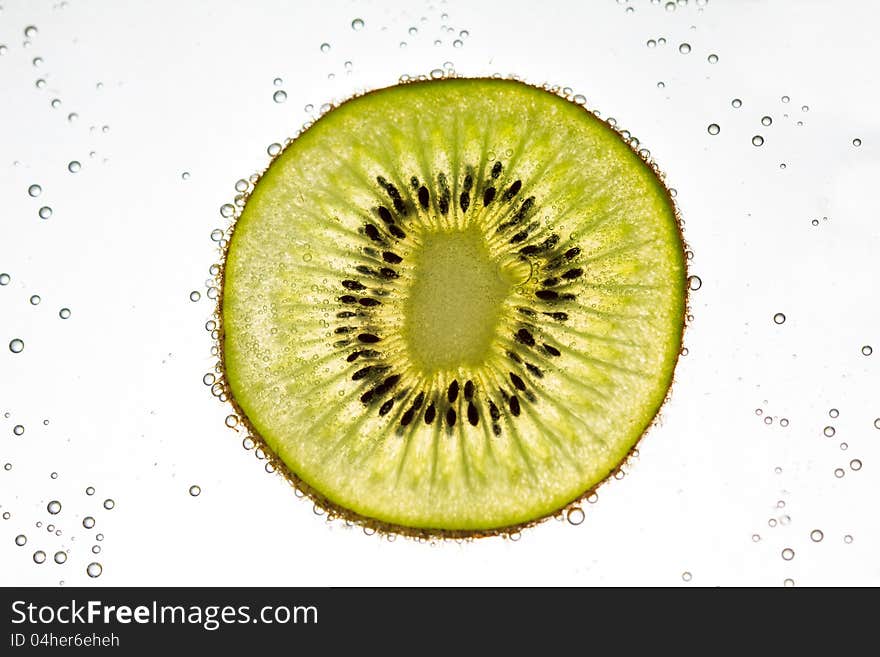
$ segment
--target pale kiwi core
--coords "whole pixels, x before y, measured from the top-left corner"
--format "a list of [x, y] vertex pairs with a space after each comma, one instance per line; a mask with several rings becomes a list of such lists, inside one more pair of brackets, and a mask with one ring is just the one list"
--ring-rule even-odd
[[403, 335], [410, 360], [425, 376], [462, 367], [480, 367], [486, 360], [497, 332], [504, 304], [521, 274], [514, 266], [492, 257], [483, 235], [476, 227], [463, 230], [426, 232], [413, 261], [414, 280], [405, 298]]

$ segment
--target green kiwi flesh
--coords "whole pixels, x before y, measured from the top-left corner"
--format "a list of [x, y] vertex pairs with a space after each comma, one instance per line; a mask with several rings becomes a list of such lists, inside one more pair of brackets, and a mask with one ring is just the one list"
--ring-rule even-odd
[[668, 392], [681, 346], [687, 291], [684, 246], [674, 205], [658, 174], [613, 128], [579, 105], [546, 90], [512, 80], [459, 78], [410, 83], [371, 92], [335, 107], [290, 143], [259, 178], [236, 223], [226, 252], [221, 300], [221, 348], [228, 391], [242, 419], [296, 481], [322, 502], [348, 516], [400, 531], [443, 534], [494, 533], [546, 517], [593, 489], [619, 467], [652, 422]]

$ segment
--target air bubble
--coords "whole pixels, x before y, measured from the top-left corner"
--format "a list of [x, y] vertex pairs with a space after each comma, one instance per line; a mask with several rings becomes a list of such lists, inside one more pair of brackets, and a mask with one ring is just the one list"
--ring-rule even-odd
[[430, 77], [433, 79], [439, 79], [443, 78], [444, 74], [442, 70], [443, 69], [434, 69], [430, 71]]
[[577, 94], [572, 98], [573, 102], [579, 105], [585, 105], [587, 101], [585, 96], [581, 94]]
[[715, 54], [710, 54], [707, 59], [710, 64], [716, 64], [719, 60], [718, 56]]
[[67, 556], [66, 552], [62, 551], [57, 551], [54, 555], [54, 560], [56, 564], [62, 564], [66, 562]]
[[44, 551], [38, 550], [33, 553], [33, 561], [38, 564], [44, 563], [46, 559], [46, 555]]
[[96, 562], [92, 562], [87, 566], [86, 571], [87, 575], [92, 578], [98, 578], [102, 573], [102, 567], [100, 563]]
[[193, 497], [196, 497], [200, 495], [201, 491], [201, 489], [199, 485], [191, 485], [188, 490], [189, 494]]
[[876, 429], [880, 429], [880, 418], [876, 418], [873, 423], [875, 428]]
[[220, 207], [220, 215], [224, 218], [230, 218], [234, 216], [235, 210], [234, 206], [228, 203], [224, 204]]
[[839, 447], [842, 451], [846, 451], [848, 448], [848, 444], [845, 442], [841, 442], [839, 446]]
[[831, 409], [830, 409], [828, 415], [832, 418], [836, 418], [839, 416], [839, 412], [837, 408], [833, 408]]
[[862, 468], [862, 464], [861, 460], [857, 459], [853, 459], [850, 463], [850, 469], [854, 471], [858, 471]]
[[584, 511], [579, 507], [573, 507], [567, 511], [566, 516], [567, 521], [572, 525], [579, 525], [584, 522], [585, 516]]
[[55, 98], [51, 100], [50, 104], [53, 109], [56, 109], [60, 107], [62, 103], [61, 99]]
[[0, 286], [4, 286], [8, 285], [11, 280], [10, 274], [6, 273], [0, 273]]
[[42, 298], [38, 295], [32, 295], [29, 300], [30, 304], [35, 306], [40, 304]]
[[788, 103], [790, 102], [790, 98], [787, 96], [782, 96], [781, 98], [781, 102], [784, 103]]
[[691, 275], [687, 280], [688, 286], [690, 290], [695, 291], [700, 289], [702, 285], [702, 281], [700, 277], [695, 275]]
[[359, 18], [355, 18], [351, 23], [351, 26], [354, 31], [360, 31], [365, 25], [363, 20]]
[[786, 320], [786, 316], [782, 313], [776, 313], [773, 318], [774, 323], [778, 324], [779, 325], [783, 324]]
[[853, 146], [856, 147], [860, 147], [862, 143], [862, 140], [859, 138], [854, 138], [852, 141]]
[[781, 553], [782, 558], [787, 561], [791, 561], [795, 555], [794, 551], [790, 548], [784, 548]]
[[69, 162], [67, 167], [69, 172], [74, 173], [78, 173], [81, 169], [81, 162], [74, 160]]
[[679, 45], [679, 52], [682, 54], [687, 54], [691, 52], [691, 46], [687, 43], [683, 43]]
[[812, 541], [817, 543], [822, 541], [824, 537], [824, 533], [819, 529], [815, 529], [810, 532], [810, 537]]
[[269, 156], [275, 157], [281, 152], [282, 148], [281, 144], [277, 143], [271, 143], [267, 148], [267, 152]]
[[93, 545], [91, 549], [92, 553], [95, 554], [99, 554], [101, 551], [101, 546], [97, 545]]
[[655, 48], [657, 44], [655, 39], [649, 39], [646, 43], [647, 47], [650, 48]]
[[780, 421], [780, 426], [785, 427], [787, 427], [789, 424], [789, 420], [786, 418], [782, 418]]
[[61, 308], [59, 311], [59, 317], [62, 319], [69, 319], [71, 315], [71, 311], [70, 309], [65, 307], [66, 308]]
[[861, 353], [865, 356], [869, 356], [871, 355], [873, 351], [871, 346], [870, 345], [866, 345], [861, 348]]
[[713, 123], [708, 126], [707, 130], [710, 135], [718, 135], [720, 132], [720, 126], [717, 124]]
[[56, 500], [48, 502], [47, 509], [48, 512], [53, 515], [57, 515], [61, 511], [62, 507], [61, 503]]
[[200, 292], [194, 290], [190, 292], [189, 297], [190, 301], [195, 302], [199, 301], [201, 297], [201, 296]]
[[14, 541], [17, 546], [23, 546], [27, 543], [27, 538], [24, 534], [20, 534], [15, 537]]
[[69, 113], [67, 118], [70, 123], [72, 123], [78, 120], [79, 116], [76, 112], [73, 112]]
[[844, 541], [846, 544], [850, 544], [853, 542], [853, 538], [852, 536], [847, 534], [847, 535], [844, 536]]
[[836, 431], [834, 427], [829, 425], [829, 426], [824, 427], [823, 432], [826, 437], [832, 437], [835, 435]]
[[688, 571], [684, 571], [681, 576], [682, 580], [685, 582], [690, 582], [692, 579], [692, 574]]
[[103, 506], [106, 510], [110, 510], [114, 508], [115, 506], [115, 502], [113, 499], [109, 498], [103, 502]]
[[20, 425], [15, 425], [13, 428], [13, 434], [17, 436], [22, 436], [25, 430], [23, 426], [23, 425], [18, 424]]
[[24, 36], [29, 39], [34, 37], [38, 32], [37, 26], [29, 25], [24, 30]]
[[656, 87], [657, 85], [657, 88], [661, 89], [665, 88], [665, 83], [662, 81], [658, 81]]
[[742, 106], [742, 102], [740, 99], [736, 98], [731, 101], [731, 103], [732, 107], [736, 108], [740, 108]]
[[790, 588], [795, 586], [795, 584], [794, 580], [790, 578], [786, 578], [783, 583], [783, 587]]
[[330, 51], [331, 48], [330, 44], [326, 43], [322, 43], [320, 46], [320, 50], [322, 53], [326, 53]]
[[762, 125], [766, 126], [770, 126], [772, 123], [772, 117], [768, 116], [764, 116], [761, 120]]
[[751, 141], [754, 146], [759, 147], [763, 145], [764, 143], [764, 138], [760, 135], [754, 135]]
[[844, 477], [845, 473], [843, 469], [842, 468], [838, 468], [834, 470], [834, 474], [836, 478], [840, 478]]
[[287, 93], [283, 90], [276, 90], [273, 95], [273, 99], [275, 103], [284, 103], [287, 99]]
[[53, 212], [52, 208], [48, 206], [42, 206], [38, 212], [38, 216], [42, 219], [47, 220], [52, 216]]
[[754, 543], [760, 542], [761, 538], [760, 534], [754, 533], [751, 538]]
[[4, 520], [8, 520], [12, 517], [11, 516], [10, 512], [6, 511], [8, 512], [3, 512], [2, 516]]
[[33, 184], [28, 187], [28, 194], [32, 197], [36, 198], [41, 194], [42, 190], [41, 186], [38, 184]]

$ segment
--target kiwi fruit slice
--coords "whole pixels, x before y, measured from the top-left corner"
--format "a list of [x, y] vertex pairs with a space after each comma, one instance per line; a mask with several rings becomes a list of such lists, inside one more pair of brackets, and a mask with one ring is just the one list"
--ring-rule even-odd
[[652, 422], [667, 395], [681, 346], [687, 298], [685, 250], [675, 206], [657, 171], [615, 129], [582, 106], [548, 90], [512, 80], [459, 78], [415, 82], [369, 92], [335, 107], [288, 144], [254, 185], [236, 222], [227, 247], [220, 300], [222, 366], [229, 395], [243, 423], [260, 439], [294, 483], [332, 511], [380, 528], [421, 535], [481, 535], [508, 531], [550, 516], [591, 491], [618, 468]]

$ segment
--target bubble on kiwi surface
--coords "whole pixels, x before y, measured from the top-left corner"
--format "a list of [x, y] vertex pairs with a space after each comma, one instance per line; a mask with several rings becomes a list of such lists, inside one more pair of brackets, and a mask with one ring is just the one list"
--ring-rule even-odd
[[[680, 351], [687, 293], [700, 287], [699, 277], [687, 277], [681, 231], [672, 197], [638, 143], [556, 93], [508, 80], [440, 79], [376, 91], [332, 108], [280, 152], [244, 203], [226, 250], [219, 305], [222, 372], [217, 397], [228, 396], [242, 425], [270, 457], [269, 463], [333, 512], [383, 529], [424, 534], [466, 535], [502, 533], [559, 512], [619, 469], [664, 402]], [[620, 163], [619, 183], [609, 197], [599, 164], [587, 156], [574, 168], [555, 158], [563, 136], [576, 147], [586, 134], [598, 141], [605, 155]], [[270, 239], [285, 239], [293, 258], [284, 263], [257, 257]], [[281, 191], [272, 181], [298, 181], [283, 213], [268, 213], [269, 200]], [[522, 104], [553, 111], [555, 119], [523, 131]], [[368, 121], [368, 137], [355, 144], [349, 137], [351, 121]], [[648, 210], [635, 219], [622, 208], [641, 203]], [[266, 346], [262, 356], [250, 348], [256, 338]], [[437, 113], [438, 100], [454, 111]], [[583, 519], [574, 508], [569, 520]]]

